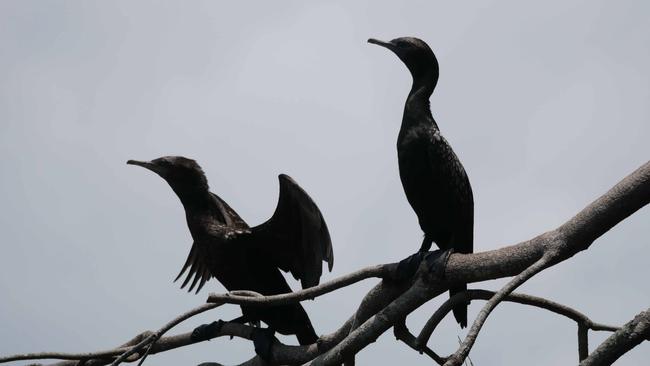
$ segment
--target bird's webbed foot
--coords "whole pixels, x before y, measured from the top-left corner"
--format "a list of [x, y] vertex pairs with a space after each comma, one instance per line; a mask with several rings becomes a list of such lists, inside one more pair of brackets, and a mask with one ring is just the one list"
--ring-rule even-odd
[[272, 346], [277, 340], [274, 335], [275, 331], [269, 328], [255, 328], [252, 333], [252, 338], [256, 354], [265, 361], [269, 361], [271, 357], [271, 352]]
[[390, 280], [398, 282], [403, 282], [412, 279], [419, 267], [421, 262], [427, 253], [425, 252], [419, 251], [414, 254], [400, 261], [384, 278]]
[[440, 279], [444, 278], [444, 274], [446, 269], [449, 258], [454, 251], [452, 248], [447, 250], [438, 250], [431, 252], [427, 253], [424, 257], [427, 267], [430, 273], [436, 278]]
[[261, 322], [258, 320], [253, 320], [246, 323], [253, 327], [258, 328], [262, 327], [261, 326]]
[[190, 339], [195, 342], [208, 340], [214, 338], [219, 332], [225, 323], [222, 319], [208, 324], [203, 324], [195, 328], [192, 332]]

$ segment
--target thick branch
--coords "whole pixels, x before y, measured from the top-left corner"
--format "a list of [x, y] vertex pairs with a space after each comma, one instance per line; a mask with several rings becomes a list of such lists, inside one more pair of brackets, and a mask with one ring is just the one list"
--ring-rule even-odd
[[429, 300], [444, 291], [442, 287], [434, 290], [425, 286], [421, 280], [417, 280], [405, 293], [397, 298], [375, 315], [366, 321], [353, 331], [342, 341], [330, 350], [312, 361], [311, 366], [332, 365], [337, 365], [341, 363], [344, 357], [355, 354], [369, 344], [375, 341], [377, 337], [387, 330], [394, 324], [404, 318], [411, 312]]
[[645, 340], [650, 340], [650, 308], [637, 315], [634, 319], [627, 323], [607, 339], [592, 352], [591, 355], [580, 363], [580, 366], [590, 366], [609, 365], [616, 361], [621, 356]]

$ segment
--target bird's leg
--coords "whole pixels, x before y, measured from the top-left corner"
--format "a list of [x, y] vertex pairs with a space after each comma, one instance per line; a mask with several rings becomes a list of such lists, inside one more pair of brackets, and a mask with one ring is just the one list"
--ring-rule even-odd
[[255, 328], [252, 333], [252, 338], [256, 354], [265, 361], [270, 361], [271, 355], [271, 351], [273, 343], [278, 342], [274, 335], [275, 331], [271, 328]]
[[433, 241], [429, 236], [425, 234], [419, 251], [422, 252], [428, 252], [431, 248]]
[[[191, 341], [202, 341], [211, 339], [215, 337], [221, 329], [226, 322], [220, 319], [208, 324], [203, 324], [199, 326], [194, 329], [191, 335]], [[232, 322], [233, 323], [245, 324], [249, 319], [243, 315], [228, 322], [228, 323]]]

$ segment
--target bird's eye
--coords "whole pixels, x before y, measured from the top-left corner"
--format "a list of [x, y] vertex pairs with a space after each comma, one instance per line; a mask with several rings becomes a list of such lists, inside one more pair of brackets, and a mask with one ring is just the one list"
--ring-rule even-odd
[[168, 166], [172, 164], [166, 159], [157, 159], [153, 162], [160, 166]]
[[398, 47], [403, 49], [407, 49], [411, 47], [411, 44], [409, 42], [405, 41], [401, 41], [397, 42], [397, 44]]

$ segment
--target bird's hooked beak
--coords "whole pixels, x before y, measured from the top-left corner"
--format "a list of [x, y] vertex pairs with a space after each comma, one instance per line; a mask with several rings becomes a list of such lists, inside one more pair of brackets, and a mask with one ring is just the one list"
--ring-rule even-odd
[[159, 166], [152, 162], [148, 161], [127, 160], [127, 164], [129, 165], [133, 165], [140, 166], [154, 172], [159, 175], [162, 175], [163, 171], [163, 169]]
[[394, 52], [395, 52], [396, 49], [394, 44], [390, 42], [387, 42], [379, 40], [373, 38], [369, 38], [367, 42], [369, 43], [378, 45], [386, 48]]

